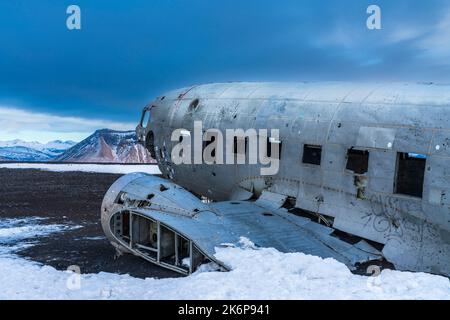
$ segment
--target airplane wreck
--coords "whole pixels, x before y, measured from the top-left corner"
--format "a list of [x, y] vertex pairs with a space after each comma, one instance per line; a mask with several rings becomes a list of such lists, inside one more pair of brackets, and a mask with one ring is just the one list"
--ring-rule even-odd
[[[101, 210], [102, 228], [117, 252], [134, 254], [163, 267], [185, 274], [193, 273], [203, 262], [213, 261], [225, 271], [228, 267], [214, 257], [215, 247], [225, 243], [237, 243], [242, 236], [261, 247], [272, 247], [283, 252], [300, 252], [338, 260], [352, 269], [381, 260], [389, 261], [397, 270], [420, 271], [450, 276], [450, 112], [450, 86], [431, 84], [318, 83], [235, 83], [199, 85], [173, 91], [157, 98], [144, 108], [141, 121], [136, 130], [139, 139], [158, 162], [162, 177], [136, 173], [121, 177], [112, 185], [105, 196]], [[195, 121], [201, 121], [205, 130], [216, 128], [224, 131], [228, 129], [279, 129], [279, 137], [269, 137], [265, 140], [267, 157], [275, 144], [279, 149], [279, 169], [275, 175], [261, 175], [261, 164], [174, 163], [171, 151], [179, 141], [171, 141], [173, 131], [182, 128], [187, 140], [193, 132]], [[250, 157], [245, 136], [240, 148], [231, 148], [235, 156]]]

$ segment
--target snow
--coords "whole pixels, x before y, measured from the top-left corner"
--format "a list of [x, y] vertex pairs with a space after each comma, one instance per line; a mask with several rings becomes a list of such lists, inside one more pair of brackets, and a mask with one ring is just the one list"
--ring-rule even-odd
[[0, 148], [0, 157], [3, 159], [17, 161], [48, 161], [51, 157], [51, 155], [37, 150], [25, 147], [18, 146], [16, 147], [8, 147]]
[[82, 227], [80, 226], [71, 226], [59, 224], [40, 224], [47, 218], [33, 217], [29, 217], [25, 218], [18, 218], [0, 219], [0, 257], [4, 255], [9, 255], [33, 245], [36, 241], [36, 238], [44, 237], [56, 232], [67, 230], [72, 230]]
[[36, 141], [29, 142], [18, 139], [10, 141], [0, 141], [0, 147], [24, 147], [36, 150], [43, 152], [54, 149], [63, 150], [67, 149], [75, 145], [77, 142], [69, 141], [63, 141], [57, 140], [48, 142], [44, 144]]
[[151, 174], [160, 174], [160, 171], [157, 165], [151, 164], [136, 165], [118, 164], [59, 164], [37, 163], [0, 163], [0, 168], [17, 169], [36, 169], [48, 171], [59, 172], [79, 171], [82, 172], [110, 173], [119, 174], [126, 174], [136, 172], [143, 172]]
[[[204, 265], [193, 275], [182, 278], [154, 279], [155, 278], [140, 279], [129, 276], [102, 272], [97, 274], [81, 274], [71, 271], [59, 271], [49, 266], [44, 266], [15, 256], [11, 248], [9, 253], [0, 254], [0, 299], [264, 299], [450, 299], [450, 284], [448, 278], [422, 273], [414, 273], [385, 270], [377, 277], [358, 276], [351, 273], [346, 266], [332, 259], [325, 259], [300, 253], [282, 253], [272, 248], [257, 248], [243, 237], [240, 243], [216, 248], [216, 257], [231, 268], [231, 272], [217, 272], [212, 265]], [[40, 230], [32, 228], [38, 226], [38, 221], [30, 221], [31, 229], [16, 229], [25, 226], [23, 222], [6, 221], [0, 225], [0, 235], [4, 235], [2, 247], [7, 243], [10, 247], [19, 246], [29, 237], [36, 237], [63, 230], [60, 226], [54, 226], [52, 230]], [[77, 266], [72, 266], [69, 270], [77, 270]]]
[[28, 142], [17, 139], [10, 141], [0, 141], [0, 157], [4, 159], [15, 161], [46, 161], [61, 154], [66, 150], [75, 145], [76, 143], [72, 141], [61, 141], [59, 140], [51, 141], [45, 144], [34, 141], [32, 142]]

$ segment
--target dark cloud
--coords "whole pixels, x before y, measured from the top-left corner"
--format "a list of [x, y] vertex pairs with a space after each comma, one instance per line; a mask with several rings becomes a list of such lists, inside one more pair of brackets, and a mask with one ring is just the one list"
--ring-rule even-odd
[[[201, 82], [249, 80], [371, 80], [448, 81], [450, 48], [441, 48], [439, 32], [445, 32], [443, 24], [449, 11], [444, 1], [374, 1], [382, 7], [383, 31], [370, 31], [365, 27], [367, 6], [373, 2], [348, 0], [341, 1], [255, 0], [240, 1], [234, 0], [152, 0], [106, 1], [17, 0], [0, 2], [0, 103], [63, 116], [90, 117], [120, 121], [136, 121], [142, 106], [153, 97], [169, 89]], [[65, 26], [66, 7], [74, 2], [82, 8], [82, 31], [68, 31]]]

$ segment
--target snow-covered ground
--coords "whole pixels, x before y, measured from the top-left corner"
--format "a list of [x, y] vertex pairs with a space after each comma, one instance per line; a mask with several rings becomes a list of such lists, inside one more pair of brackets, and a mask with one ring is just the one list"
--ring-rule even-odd
[[73, 230], [82, 226], [71, 226], [59, 224], [42, 224], [48, 219], [37, 217], [26, 217], [28, 218], [6, 219], [0, 219], [0, 257], [9, 256], [13, 253], [33, 245], [40, 237], [44, 237], [53, 233], [66, 230]]
[[61, 164], [39, 163], [0, 163], [0, 168], [19, 169], [35, 169], [58, 172], [78, 171], [83, 172], [111, 173], [120, 174], [125, 174], [135, 172], [143, 172], [151, 174], [160, 174], [160, 170], [159, 170], [157, 165], [151, 164], [138, 165], [116, 164]]
[[[189, 277], [164, 279], [140, 279], [129, 276], [106, 273], [78, 275], [76, 272], [62, 271], [14, 256], [14, 251], [26, 245], [32, 245], [29, 239], [47, 235], [51, 232], [64, 232], [64, 226], [47, 226], [47, 230], [36, 220], [26, 221], [2, 220], [0, 227], [0, 245], [3, 249], [0, 253], [0, 299], [7, 299], [450, 299], [450, 284], [448, 278], [427, 274], [385, 270], [377, 277], [370, 277], [354, 275], [342, 264], [332, 259], [324, 259], [299, 253], [285, 254], [269, 248], [257, 249], [245, 239], [235, 246], [217, 248], [216, 257], [232, 268], [231, 272], [217, 272], [205, 267]], [[78, 270], [75, 266], [70, 270]]]

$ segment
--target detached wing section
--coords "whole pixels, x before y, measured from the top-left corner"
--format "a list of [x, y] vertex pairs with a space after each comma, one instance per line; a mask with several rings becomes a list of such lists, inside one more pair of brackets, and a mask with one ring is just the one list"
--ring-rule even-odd
[[213, 203], [204, 203], [184, 189], [169, 181], [153, 176], [139, 173], [122, 177], [112, 186], [105, 197], [102, 209], [102, 223], [105, 233], [118, 250], [133, 253], [162, 266], [186, 274], [192, 272], [205, 261], [213, 261], [226, 270], [226, 266], [214, 256], [215, 248], [223, 244], [238, 243], [241, 237], [247, 238], [260, 247], [272, 247], [282, 252], [301, 252], [326, 258], [333, 258], [345, 264], [352, 270], [356, 264], [381, 259], [381, 253], [363, 241], [353, 245], [343, 241], [332, 235], [333, 229], [314, 222], [309, 219], [291, 214], [281, 206], [283, 201], [282, 196], [266, 192], [256, 201], [232, 201]]

